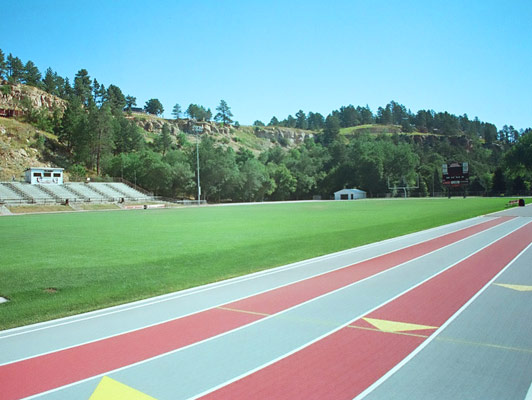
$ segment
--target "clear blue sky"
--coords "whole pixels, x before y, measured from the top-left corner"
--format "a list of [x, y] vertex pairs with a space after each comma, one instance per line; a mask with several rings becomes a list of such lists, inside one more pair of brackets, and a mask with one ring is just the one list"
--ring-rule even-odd
[[140, 107], [150, 98], [158, 98], [164, 105], [166, 118], [170, 118], [173, 105], [179, 103], [184, 109], [192, 102], [214, 109], [225, 98], [240, 124], [250, 124], [257, 119], [268, 122], [273, 115], [281, 119], [300, 110], [327, 113], [344, 105], [369, 105], [373, 111], [394, 99], [414, 111], [428, 109], [468, 115], [498, 125], [511, 124], [518, 128], [532, 127], [532, 0], [428, 1], [409, 0], [395, 1], [313, 1], [253, 1], [195, 1], [163, 0], [150, 2], [133, 0], [18, 0], [3, 2], [0, 29], [0, 47], [6, 55], [12, 53], [23, 61], [32, 60], [43, 73], [49, 65], [62, 76], [71, 78], [83, 67], [103, 85], [116, 84], [126, 94], [135, 96]]

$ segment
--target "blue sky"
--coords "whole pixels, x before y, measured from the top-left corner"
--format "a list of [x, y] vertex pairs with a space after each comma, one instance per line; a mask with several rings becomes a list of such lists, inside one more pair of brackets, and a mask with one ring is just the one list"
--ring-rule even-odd
[[343, 105], [369, 105], [372, 111], [394, 99], [414, 111], [425, 109], [463, 114], [496, 124], [499, 129], [506, 123], [518, 128], [532, 127], [532, 1], [419, 1], [415, 0], [391, 1], [290, 1], [206, 1], [68, 0], [18, 0], [3, 2], [0, 29], [0, 47], [3, 51], [34, 62], [43, 73], [49, 65], [62, 76], [71, 78], [83, 67], [103, 85], [116, 84], [126, 94], [134, 95], [141, 107], [149, 98], [158, 98], [165, 106], [165, 116], [170, 119], [172, 106], [178, 102], [184, 109], [192, 102], [214, 109], [225, 98], [240, 124], [249, 124], [258, 119], [267, 123], [273, 115], [281, 119], [301, 109], [326, 114]]

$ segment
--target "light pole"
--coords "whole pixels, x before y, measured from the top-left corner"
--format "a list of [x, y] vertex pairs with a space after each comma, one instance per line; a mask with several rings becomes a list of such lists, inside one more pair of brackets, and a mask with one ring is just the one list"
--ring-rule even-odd
[[198, 207], [200, 204], [201, 189], [200, 182], [200, 177], [199, 156], [199, 133], [203, 132], [203, 127], [200, 125], [193, 125], [193, 130], [196, 134], [196, 143], [197, 163], [197, 183], [198, 195], [197, 201]]

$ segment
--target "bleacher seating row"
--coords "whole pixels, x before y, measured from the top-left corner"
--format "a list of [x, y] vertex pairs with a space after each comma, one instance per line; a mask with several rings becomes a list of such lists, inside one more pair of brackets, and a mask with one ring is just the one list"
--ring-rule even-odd
[[108, 202], [129, 201], [145, 201], [153, 198], [121, 182], [107, 182], [88, 183], [72, 182], [61, 185], [55, 184], [41, 184], [33, 185], [23, 182], [0, 182], [0, 203], [11, 204], [37, 203], [42, 204], [71, 202]]

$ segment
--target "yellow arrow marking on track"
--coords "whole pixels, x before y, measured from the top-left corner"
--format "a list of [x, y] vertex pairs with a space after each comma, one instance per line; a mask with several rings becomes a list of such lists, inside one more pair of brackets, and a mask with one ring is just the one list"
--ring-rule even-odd
[[495, 285], [496, 285], [514, 290], [519, 291], [532, 291], [532, 286], [522, 285], [504, 284], [495, 283]]
[[362, 319], [374, 326], [378, 329], [384, 332], [399, 332], [420, 330], [433, 329], [437, 329], [437, 327], [416, 324], [384, 320], [368, 318], [364, 318]]
[[106, 376], [104, 376], [89, 399], [90, 400], [156, 400], [156, 399], [128, 386]]

